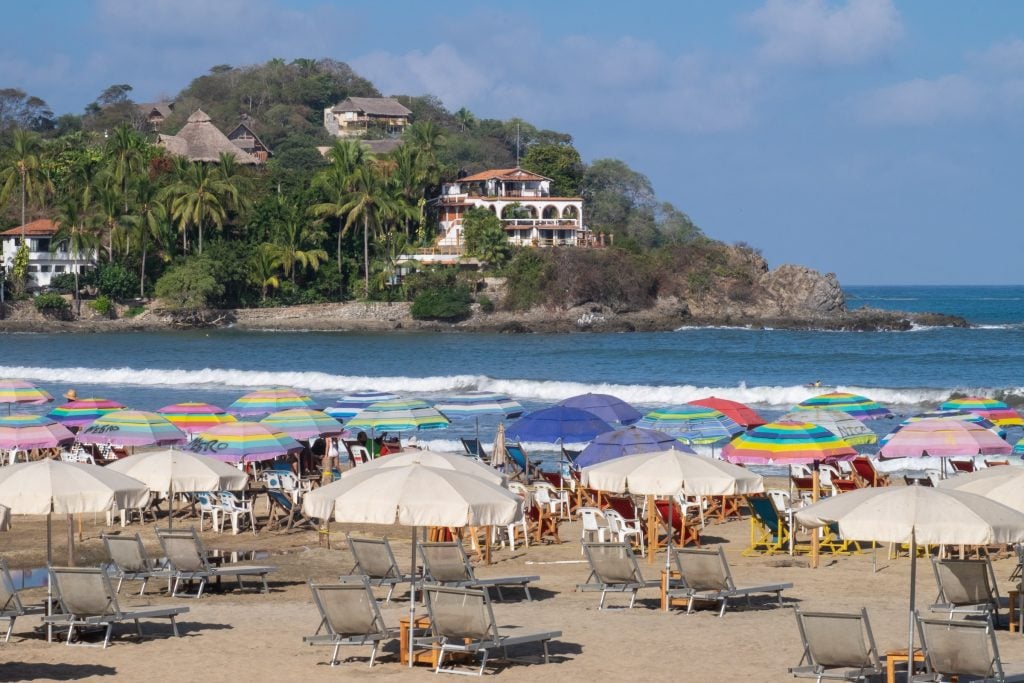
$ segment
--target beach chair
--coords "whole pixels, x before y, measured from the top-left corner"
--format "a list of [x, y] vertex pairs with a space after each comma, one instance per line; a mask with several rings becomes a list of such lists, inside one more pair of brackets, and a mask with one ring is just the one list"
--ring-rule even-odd
[[[678, 499], [673, 501], [671, 507], [668, 500], [655, 500], [655, 508], [660, 519], [665, 528], [672, 530], [673, 538], [673, 544], [681, 546], [692, 545], [700, 547], [701, 543], [699, 520], [688, 518], [684, 506]], [[671, 521], [669, 521], [670, 507], [671, 509]]]
[[786, 520], [776, 508], [772, 498], [764, 495], [747, 496], [747, 504], [751, 511], [750, 524], [750, 546], [741, 553], [746, 556], [760, 555], [765, 554], [770, 555], [776, 552], [786, 552], [790, 541], [791, 531]]
[[309, 582], [314, 602], [321, 616], [321, 628], [326, 629], [326, 633], [303, 637], [303, 642], [313, 645], [334, 645], [331, 666], [338, 664], [338, 654], [342, 646], [372, 646], [369, 663], [372, 669], [379, 646], [383, 641], [395, 639], [398, 635], [397, 630], [386, 626], [370, 587], [370, 583], [365, 576], [343, 576], [338, 584], [318, 584]]
[[270, 504], [270, 511], [266, 528], [291, 530], [294, 526], [312, 525], [313, 521], [302, 512], [300, 505], [295, 502], [283, 490], [267, 489], [267, 493]]
[[277, 568], [272, 566], [228, 565], [214, 566], [209, 559], [209, 556], [194, 528], [186, 530], [172, 530], [157, 528], [156, 532], [166, 557], [173, 582], [171, 596], [176, 598], [181, 581], [199, 580], [197, 591], [193, 597], [200, 598], [210, 578], [236, 577], [240, 590], [244, 590], [243, 576], [259, 577], [262, 583], [262, 592], [269, 593], [266, 575]]
[[117, 578], [117, 585], [115, 591], [119, 594], [124, 580], [142, 580], [139, 596], [144, 595], [149, 578], [171, 578], [170, 570], [150, 558], [144, 547], [140, 534], [132, 536], [114, 536], [103, 534], [102, 539]]
[[861, 488], [858, 482], [853, 479], [832, 478], [830, 482], [833, 495], [838, 495], [842, 493], [853, 491]]
[[[608, 531], [608, 525], [602, 510], [595, 507], [580, 507], [576, 511], [582, 523], [581, 528], [581, 543], [592, 542], [596, 534], [597, 542], [605, 543], [605, 536]], [[583, 554], [582, 547], [581, 548], [581, 554]]]
[[[483, 675], [488, 659], [499, 650], [503, 659], [508, 660], [508, 648], [529, 643], [541, 643], [543, 650], [543, 663], [549, 663], [549, 640], [562, 636], [562, 631], [529, 632], [519, 629], [499, 631], [487, 591], [479, 590], [426, 586], [425, 593], [433, 635], [440, 643], [435, 673], [453, 673]], [[466, 655], [481, 655], [479, 670], [469, 671], [445, 667], [445, 656], [450, 653], [462, 653]]]
[[399, 567], [387, 538], [379, 539], [356, 538], [347, 533], [346, 538], [355, 563], [351, 574], [360, 574], [366, 577], [371, 586], [381, 587], [385, 586], [389, 589], [384, 603], [389, 604], [396, 586], [400, 583], [412, 583], [415, 579], [411, 575], [402, 573]]
[[946, 612], [951, 620], [955, 614], [990, 615], [996, 624], [999, 625], [999, 611], [1000, 598], [991, 560], [987, 558], [974, 560], [931, 559], [938, 591], [935, 603], [928, 608], [932, 612]]
[[680, 577], [680, 587], [667, 592], [669, 598], [687, 598], [687, 614], [692, 613], [695, 603], [699, 601], [720, 603], [719, 617], [723, 616], [730, 599], [738, 597], [745, 597], [749, 606], [751, 596], [757, 594], [774, 594], [782, 607], [782, 591], [793, 587], [793, 583], [782, 583], [740, 587], [736, 586], [722, 546], [716, 550], [679, 548], [674, 550], [674, 563]]
[[462, 445], [467, 454], [485, 461], [489, 461], [490, 457], [484, 449], [479, 439], [475, 438], [460, 438]]
[[507, 462], [510, 460], [516, 470], [512, 476], [514, 478], [522, 476], [527, 483], [532, 480], [541, 478], [539, 467], [532, 463], [520, 444], [516, 443], [507, 443], [505, 446], [507, 456]]
[[644, 580], [634, 554], [628, 543], [584, 543], [583, 547], [591, 572], [587, 583], [577, 585], [577, 591], [601, 591], [598, 610], [604, 610], [607, 592], [629, 592], [631, 596], [628, 608], [633, 608], [639, 590], [645, 588], [660, 588], [660, 580]]
[[806, 678], [854, 681], [866, 681], [869, 677], [882, 676], [883, 669], [865, 608], [858, 613], [837, 613], [803, 612], [798, 608], [794, 609], [803, 646], [803, 653], [798, 666], [788, 669], [792, 675], [799, 678]]
[[949, 458], [947, 461], [951, 466], [954, 473], [971, 473], [975, 471], [975, 464], [973, 459], [963, 460]]
[[425, 582], [455, 587], [494, 589], [499, 600], [503, 599], [502, 588], [514, 587], [523, 589], [527, 600], [532, 601], [529, 584], [540, 579], [540, 576], [520, 576], [496, 578], [477, 578], [461, 543], [457, 542], [421, 543], [418, 546], [424, 566]]
[[225, 518], [230, 518], [231, 522], [233, 535], [237, 535], [240, 528], [240, 522], [247, 520], [253, 535], [257, 535], [257, 531], [252, 500], [240, 501], [232, 491], [221, 491], [217, 494], [220, 500], [221, 513]]
[[889, 477], [878, 472], [870, 458], [863, 456], [859, 456], [850, 461], [851, 466], [856, 476], [862, 480], [865, 487], [871, 487], [886, 486], [890, 484]]
[[913, 677], [911, 681], [949, 681], [951, 676], [979, 676], [985, 679], [1000, 682], [1007, 680], [1002, 666], [992, 622], [990, 618], [983, 622], [960, 620], [939, 620], [923, 619], [915, 613], [919, 637], [925, 660], [925, 673]]
[[643, 557], [645, 552], [644, 541], [644, 534], [642, 526], [638, 521], [634, 520], [631, 522], [627, 520], [617, 511], [609, 508], [604, 511], [604, 515], [608, 523], [608, 529], [609, 533], [614, 540], [618, 542], [625, 542], [629, 541], [633, 546], [639, 548]]
[[[570, 500], [569, 491], [547, 481], [537, 482], [534, 487], [535, 498], [539, 503], [547, 505], [550, 513], [557, 516], [562, 519], [568, 519], [570, 506]], [[555, 475], [556, 481], [559, 475]], [[545, 473], [546, 476], [551, 473]]]
[[7, 628], [4, 641], [9, 643], [17, 618], [23, 616], [37, 616], [45, 614], [45, 605], [33, 605], [27, 606], [22, 603], [5, 560], [0, 557], [0, 622], [7, 621]]
[[179, 636], [175, 617], [189, 611], [189, 607], [150, 607], [129, 611], [122, 610], [118, 604], [116, 592], [111, 585], [109, 577], [102, 568], [80, 568], [50, 567], [50, 579], [59, 600], [62, 613], [43, 617], [45, 623], [68, 627], [67, 645], [71, 645], [77, 628], [92, 626], [107, 626], [102, 647], [108, 647], [114, 624], [124, 621], [134, 621], [138, 637], [143, 637], [140, 619], [169, 618], [175, 636]]
[[545, 537], [549, 537], [556, 543], [561, 543], [558, 526], [559, 521], [558, 517], [549, 513], [550, 501], [543, 493], [535, 498], [535, 504], [524, 509], [523, 513], [528, 529], [528, 535], [533, 537], [533, 542], [540, 544]]

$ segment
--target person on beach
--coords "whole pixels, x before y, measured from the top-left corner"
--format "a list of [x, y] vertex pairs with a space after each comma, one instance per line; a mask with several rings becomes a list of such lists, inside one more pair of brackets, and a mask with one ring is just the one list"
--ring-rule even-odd
[[68, 401], [66, 402], [71, 402], [77, 400], [77, 394], [76, 389], [72, 388], [65, 392], [63, 396]]

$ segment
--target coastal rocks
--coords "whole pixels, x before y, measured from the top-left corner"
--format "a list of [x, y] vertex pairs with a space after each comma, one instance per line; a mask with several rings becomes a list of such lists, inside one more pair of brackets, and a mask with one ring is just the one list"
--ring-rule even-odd
[[760, 279], [759, 284], [765, 294], [760, 304], [763, 314], [770, 317], [809, 317], [841, 314], [846, 311], [845, 296], [834, 273], [822, 274], [805, 266], [786, 264], [764, 274]]

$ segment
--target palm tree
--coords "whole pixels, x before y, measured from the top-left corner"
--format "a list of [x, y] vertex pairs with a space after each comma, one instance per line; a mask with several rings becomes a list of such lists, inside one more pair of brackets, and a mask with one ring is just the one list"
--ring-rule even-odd
[[122, 219], [125, 214], [122, 209], [122, 196], [115, 178], [109, 172], [101, 172], [97, 178], [97, 184], [90, 190], [95, 198], [94, 202], [102, 232], [106, 238], [107, 244], [106, 248], [108, 261], [113, 261], [115, 253], [115, 240], [122, 247], [123, 229]]
[[[51, 241], [51, 251], [56, 251], [61, 243], [66, 243], [73, 261], [78, 261], [82, 255], [92, 252], [97, 246], [98, 238], [94, 229], [96, 217], [91, 210], [89, 192], [84, 192], [77, 195], [68, 195], [59, 206], [56, 221], [57, 231]], [[80, 298], [79, 263], [72, 263], [75, 284], [74, 295], [75, 315], [80, 315]]]
[[304, 268], [310, 268], [314, 271], [318, 270], [320, 263], [328, 258], [327, 251], [315, 246], [324, 236], [322, 231], [317, 229], [318, 221], [311, 222], [299, 204], [286, 200], [281, 200], [283, 218], [278, 226], [277, 245], [280, 249], [279, 259], [285, 274], [295, 284], [295, 268], [296, 262]]
[[126, 124], [115, 127], [107, 142], [106, 149], [111, 165], [111, 171], [113, 176], [120, 188], [123, 200], [123, 213], [128, 214], [129, 186], [130, 179], [140, 171], [144, 161], [143, 152], [145, 142], [135, 131]]
[[278, 288], [280, 284], [277, 271], [281, 264], [280, 257], [280, 247], [267, 243], [261, 243], [252, 253], [250, 260], [250, 280], [261, 288], [261, 300], [265, 301], [269, 287]]
[[[344, 207], [347, 201], [346, 197], [352, 190], [355, 171], [373, 160], [372, 155], [368, 154], [365, 147], [359, 142], [347, 140], [338, 140], [327, 154], [330, 165], [314, 177], [313, 185], [327, 196], [328, 201], [316, 204], [310, 208], [310, 213], [315, 216], [341, 219], [345, 217]], [[349, 226], [343, 223], [339, 228], [337, 236], [336, 254], [338, 273], [342, 273], [343, 266], [342, 255], [342, 240]]]
[[475, 116], [465, 107], [463, 107], [454, 113], [455, 118], [459, 121], [461, 130], [464, 133], [468, 128], [472, 128], [476, 121]]
[[341, 210], [346, 217], [344, 227], [345, 231], [358, 220], [363, 226], [364, 278], [365, 297], [369, 295], [369, 235], [371, 228], [377, 226], [385, 216], [393, 215], [394, 200], [388, 192], [380, 172], [375, 166], [364, 165], [356, 170], [352, 178], [352, 190], [346, 197], [346, 201]]
[[411, 238], [413, 234], [412, 225], [414, 221], [417, 226], [422, 225], [424, 218], [423, 212], [425, 205], [424, 197], [425, 189], [428, 183], [428, 172], [424, 164], [424, 155], [414, 148], [403, 145], [392, 152], [391, 157], [394, 163], [394, 169], [389, 178], [396, 193], [407, 205], [406, 218], [403, 223], [407, 237]]
[[176, 180], [164, 190], [162, 196], [171, 199], [171, 212], [183, 233], [183, 245], [187, 253], [187, 231], [190, 226], [196, 226], [198, 238], [198, 254], [202, 255], [202, 241], [204, 224], [210, 223], [217, 228], [221, 228], [227, 216], [228, 207], [237, 205], [239, 193], [237, 185], [232, 181], [224, 179], [219, 168], [211, 165], [182, 160], [176, 164]]
[[124, 222], [137, 237], [140, 251], [139, 296], [145, 298], [145, 279], [148, 247], [151, 239], [160, 248], [167, 248], [167, 234], [173, 230], [172, 220], [166, 203], [160, 201], [158, 187], [145, 175], [139, 175], [132, 186], [135, 212], [131, 215], [124, 217]]
[[436, 154], [445, 143], [445, 131], [431, 121], [418, 121], [407, 128], [406, 137], [407, 143], [422, 155], [421, 162], [426, 172], [426, 179], [429, 184], [437, 184], [440, 172]]
[[35, 199], [41, 201], [47, 189], [47, 178], [43, 172], [41, 159], [42, 145], [41, 139], [37, 134], [17, 128], [13, 135], [9, 164], [0, 171], [0, 200], [5, 202], [17, 181], [20, 188], [21, 222], [23, 229], [20, 241], [25, 242], [24, 226], [27, 222], [26, 206], [28, 201]]

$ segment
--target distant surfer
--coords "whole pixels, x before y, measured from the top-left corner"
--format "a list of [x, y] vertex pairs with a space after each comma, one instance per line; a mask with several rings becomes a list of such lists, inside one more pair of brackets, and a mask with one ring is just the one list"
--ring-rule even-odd
[[821, 387], [822, 385], [822, 380], [819, 379], [807, 384], [806, 386], [811, 387]]

